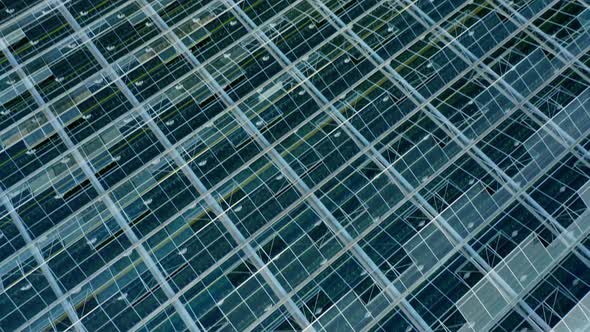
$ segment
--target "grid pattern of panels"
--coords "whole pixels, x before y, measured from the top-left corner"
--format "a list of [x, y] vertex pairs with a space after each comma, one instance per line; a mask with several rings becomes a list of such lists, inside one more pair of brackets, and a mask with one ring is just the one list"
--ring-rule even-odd
[[590, 5], [584, 0], [279, 0], [24, 0], [0, 2], [0, 331], [517, 331], [581, 331], [590, 328]]

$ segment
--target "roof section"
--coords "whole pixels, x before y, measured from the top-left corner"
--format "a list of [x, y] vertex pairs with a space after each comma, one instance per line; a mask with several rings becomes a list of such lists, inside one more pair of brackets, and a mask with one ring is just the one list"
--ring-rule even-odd
[[290, 1], [250, 0], [6, 1], [0, 10], [0, 331], [149, 331], [445, 331], [588, 330], [590, 323], [590, 74], [590, 7], [585, 0], [482, 1], [436, 0], [298, 0]]

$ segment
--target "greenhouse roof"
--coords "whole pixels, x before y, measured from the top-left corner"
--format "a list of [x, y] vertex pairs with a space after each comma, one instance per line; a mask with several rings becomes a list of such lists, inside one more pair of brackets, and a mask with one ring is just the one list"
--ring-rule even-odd
[[0, 331], [460, 331], [587, 331], [590, 327], [590, 4], [585, 0], [378, 0], [0, 0]]

